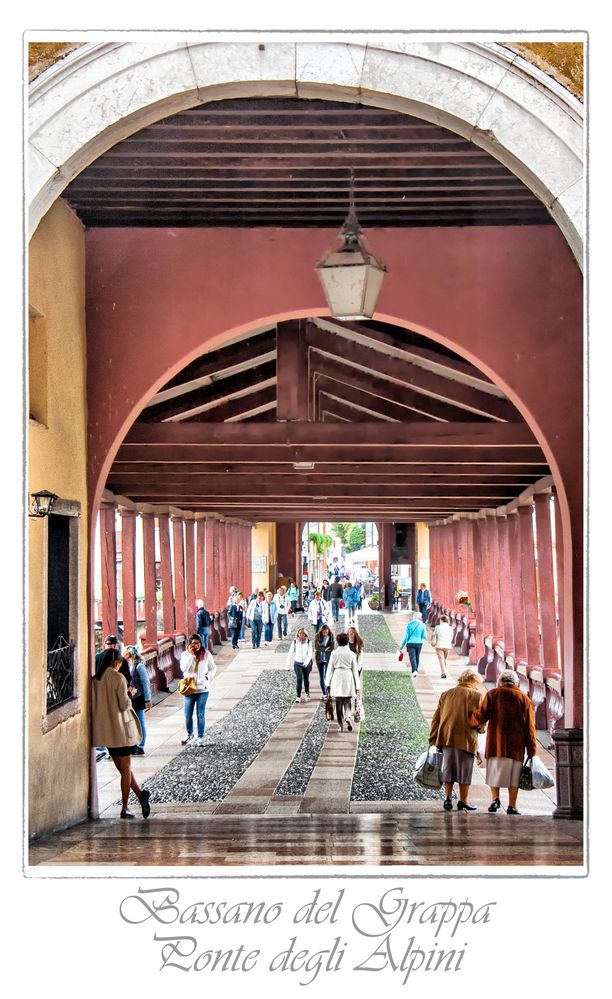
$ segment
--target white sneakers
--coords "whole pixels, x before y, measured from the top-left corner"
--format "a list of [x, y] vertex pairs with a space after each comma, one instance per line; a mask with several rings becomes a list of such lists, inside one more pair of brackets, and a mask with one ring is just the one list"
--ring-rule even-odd
[[199, 737], [194, 740], [194, 736], [192, 732], [192, 734], [187, 734], [186, 737], [181, 740], [181, 745], [186, 745], [192, 741], [195, 747], [204, 747], [204, 738], [199, 738]]

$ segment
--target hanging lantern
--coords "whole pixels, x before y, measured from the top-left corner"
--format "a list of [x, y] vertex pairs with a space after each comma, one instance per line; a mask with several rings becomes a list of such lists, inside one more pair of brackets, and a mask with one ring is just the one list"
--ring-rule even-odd
[[347, 320], [368, 319], [372, 318], [378, 296], [387, 267], [366, 249], [361, 238], [362, 229], [357, 220], [354, 203], [354, 176], [351, 170], [350, 203], [349, 212], [338, 237], [344, 240], [344, 245], [338, 250], [331, 250], [316, 267], [321, 281], [330, 313], [335, 318]]

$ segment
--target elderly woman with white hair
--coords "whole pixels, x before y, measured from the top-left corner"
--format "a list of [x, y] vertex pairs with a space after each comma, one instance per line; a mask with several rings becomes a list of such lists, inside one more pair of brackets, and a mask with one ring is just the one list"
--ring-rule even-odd
[[452, 793], [454, 783], [458, 783], [460, 795], [457, 807], [458, 811], [476, 811], [476, 806], [469, 804], [468, 798], [472, 777], [474, 760], [477, 749], [477, 726], [471, 720], [473, 713], [479, 709], [482, 698], [479, 674], [469, 668], [460, 674], [456, 686], [442, 693], [432, 720], [429, 738], [430, 745], [434, 745], [443, 752], [442, 776], [445, 792], [444, 809], [448, 811], [452, 810]]
[[513, 670], [507, 669], [500, 674], [498, 686], [488, 691], [478, 709], [472, 714], [472, 724], [481, 725], [488, 723], [485, 754], [486, 760], [486, 783], [491, 788], [492, 801], [488, 811], [495, 812], [501, 808], [500, 787], [508, 788], [508, 805], [506, 812], [510, 815], [520, 814], [516, 807], [521, 771], [525, 756], [530, 757], [536, 755], [536, 733], [533, 707], [530, 698], [520, 690], [518, 674]]

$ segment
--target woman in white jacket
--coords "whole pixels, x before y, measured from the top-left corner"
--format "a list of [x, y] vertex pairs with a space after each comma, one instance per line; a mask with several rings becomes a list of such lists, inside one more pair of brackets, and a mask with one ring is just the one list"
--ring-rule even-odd
[[331, 654], [326, 675], [326, 687], [336, 705], [336, 715], [340, 733], [345, 719], [348, 731], [352, 731], [352, 725], [350, 719], [352, 712], [352, 702], [360, 688], [360, 678], [355, 654], [348, 647], [348, 635], [342, 631], [336, 637], [336, 647]]
[[322, 598], [321, 590], [317, 590], [314, 597], [309, 604], [308, 609], [308, 620], [313, 625], [316, 635], [324, 624], [332, 626], [332, 617], [331, 604]]
[[185, 745], [193, 740], [193, 712], [196, 707], [198, 736], [194, 744], [200, 748], [203, 744], [205, 729], [205, 713], [209, 690], [209, 685], [216, 672], [216, 666], [213, 658], [209, 651], [203, 648], [199, 636], [195, 634], [190, 637], [187, 649], [181, 654], [180, 665], [183, 677], [193, 676], [196, 681], [196, 693], [184, 695], [184, 707], [186, 730], [186, 735], [181, 744]]
[[290, 669], [293, 664], [297, 685], [296, 694], [296, 704], [302, 700], [302, 684], [304, 688], [304, 700], [310, 700], [309, 679], [314, 657], [312, 642], [309, 638], [305, 629], [301, 628], [297, 631], [295, 640], [291, 643], [286, 662], [286, 668]]
[[446, 678], [446, 662], [449, 652], [452, 647], [453, 630], [446, 615], [442, 615], [438, 624], [434, 630], [431, 643], [434, 647], [438, 658], [441, 672], [441, 678]]

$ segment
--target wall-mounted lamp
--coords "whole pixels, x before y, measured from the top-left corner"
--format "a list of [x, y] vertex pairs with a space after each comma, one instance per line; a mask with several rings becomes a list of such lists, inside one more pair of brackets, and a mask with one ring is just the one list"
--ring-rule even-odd
[[340, 250], [331, 250], [316, 267], [331, 315], [335, 318], [349, 320], [368, 319], [372, 317], [377, 299], [387, 268], [366, 249], [360, 237], [362, 230], [356, 216], [354, 200], [354, 173], [351, 169], [349, 212], [338, 237], [345, 241]]
[[35, 518], [43, 518], [47, 516], [52, 512], [58, 497], [57, 495], [47, 490], [42, 490], [32, 494], [32, 511], [29, 516]]

